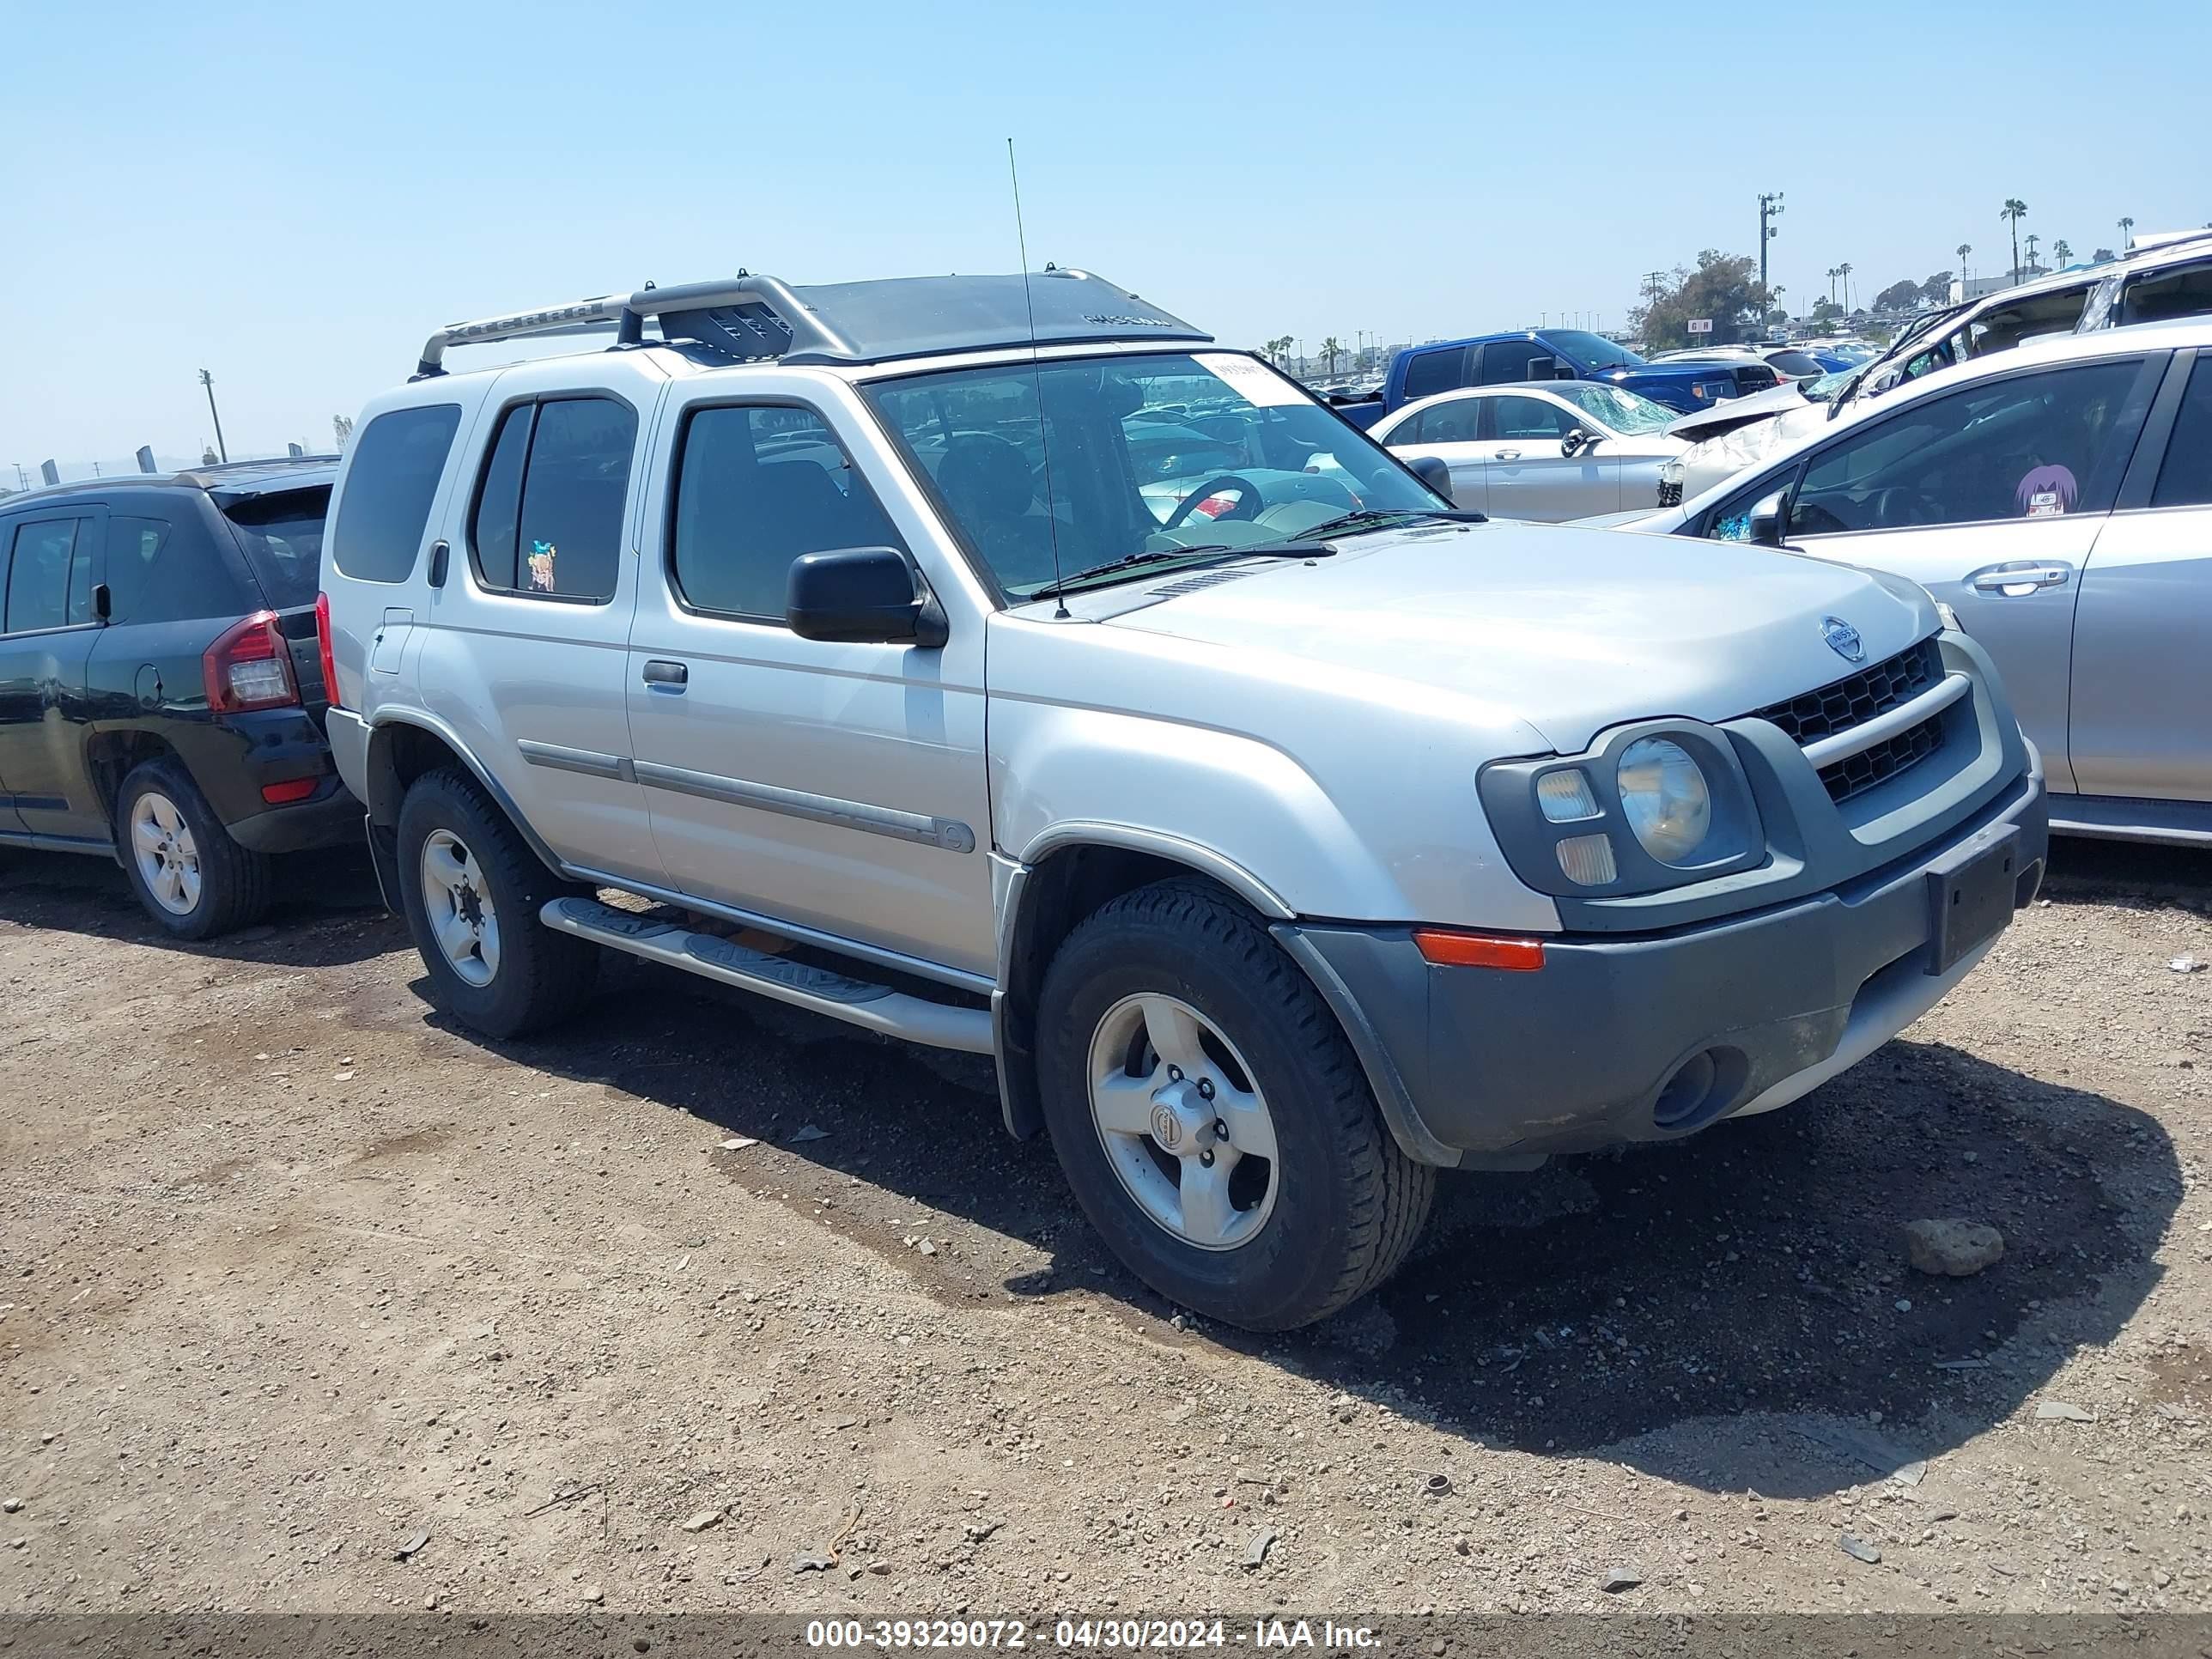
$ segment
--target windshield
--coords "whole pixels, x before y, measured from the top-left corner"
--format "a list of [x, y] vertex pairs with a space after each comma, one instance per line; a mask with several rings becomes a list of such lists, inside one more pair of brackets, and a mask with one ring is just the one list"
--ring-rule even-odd
[[1626, 435], [1662, 431], [1680, 416], [1678, 412], [1632, 391], [1583, 382], [1562, 382], [1547, 388], [1613, 432]]
[[911, 457], [934, 483], [937, 498], [968, 544], [1013, 599], [1026, 599], [1076, 573], [1147, 553], [1143, 575], [1189, 549], [1193, 559], [1293, 539], [1356, 510], [1444, 512], [1444, 504], [1389, 455], [1270, 368], [1241, 353], [1205, 352], [1092, 358], [948, 370], [872, 383], [863, 391]]
[[240, 541], [271, 609], [282, 610], [314, 604], [319, 586], [319, 562], [330, 487], [316, 487], [259, 495], [231, 507], [225, 514], [238, 532]]
[[1578, 366], [1588, 368], [1634, 368], [1647, 361], [1638, 354], [1597, 334], [1584, 331], [1546, 331], [1541, 337], [1556, 349], [1573, 359]]

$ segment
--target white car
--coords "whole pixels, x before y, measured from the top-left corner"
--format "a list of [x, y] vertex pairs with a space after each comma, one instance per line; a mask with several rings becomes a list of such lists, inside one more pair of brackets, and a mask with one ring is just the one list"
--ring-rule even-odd
[[1923, 585], [1996, 659], [2028, 737], [2040, 748], [2051, 781], [2052, 828], [2089, 836], [2212, 846], [2212, 318], [2067, 335], [1938, 372], [1841, 416], [1744, 476], [1629, 528], [1729, 541], [1751, 541], [1905, 576]]
[[2203, 314], [2212, 308], [2212, 230], [2185, 234], [2133, 250], [2120, 262], [2056, 273], [1929, 315], [1904, 330], [1882, 356], [1851, 374], [1806, 386], [1800, 402], [1781, 391], [1677, 420], [1672, 430], [1696, 445], [1675, 464], [1662, 469], [1656, 505], [1669, 507], [1791, 449], [1838, 418], [1927, 374], [2014, 348], [2029, 340]]
[[1499, 385], [1451, 392], [1414, 403], [1376, 424], [1370, 435], [1406, 459], [1435, 457], [1449, 467], [1454, 502], [1498, 518], [1558, 521], [1643, 506], [1655, 501], [1662, 463], [1682, 454], [1690, 446], [1665, 431], [1678, 412], [1637, 393], [1594, 382], [1559, 381]]
[[[1674, 1139], [1794, 1101], [1881, 1045], [1966, 976], [2037, 888], [2045, 854], [2042, 777], [1984, 654], [1911, 581], [1744, 547], [1683, 542], [1481, 520], [1270, 367], [1087, 272], [790, 285], [759, 276], [607, 297], [440, 330], [410, 378], [365, 409], [338, 478], [318, 617], [337, 766], [367, 807], [371, 854], [424, 960], [426, 994], [455, 1021], [501, 1038], [562, 1027], [610, 951], [912, 1042], [994, 1055], [1008, 1131], [1048, 1136], [1080, 1206], [1131, 1271], [1180, 1306], [1255, 1329], [1301, 1326], [1380, 1284], [1414, 1244], [1442, 1167], [1530, 1168], [1553, 1152]], [[1129, 452], [1159, 437], [1142, 411], [1206, 406], [1261, 428], [1266, 456], [1330, 453], [1360, 505], [1198, 489], [1164, 523], [1145, 504]], [[613, 328], [616, 349], [447, 373], [447, 349], [592, 322]]]

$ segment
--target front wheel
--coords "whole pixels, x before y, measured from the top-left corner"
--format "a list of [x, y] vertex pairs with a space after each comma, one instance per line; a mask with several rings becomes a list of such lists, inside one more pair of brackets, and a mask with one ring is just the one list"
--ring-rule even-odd
[[424, 775], [410, 786], [399, 814], [398, 839], [401, 898], [410, 928], [426, 967], [434, 1003], [477, 1030], [496, 1038], [512, 1038], [546, 1026], [573, 1011], [588, 994], [597, 974], [598, 946], [545, 927], [538, 920], [543, 904], [568, 890], [548, 870], [471, 777], [454, 768]]
[[1111, 901], [1078, 927], [1054, 957], [1041, 991], [1039, 1066], [1048, 1129], [1079, 1204], [1123, 1263], [1163, 1295], [1198, 1312], [1250, 1330], [1288, 1330], [1324, 1317], [1381, 1284], [1401, 1263], [1418, 1237], [1433, 1196], [1433, 1170], [1406, 1158], [1386, 1128], [1358, 1060], [1325, 1003], [1257, 921], [1226, 895], [1198, 883], [1168, 882]]

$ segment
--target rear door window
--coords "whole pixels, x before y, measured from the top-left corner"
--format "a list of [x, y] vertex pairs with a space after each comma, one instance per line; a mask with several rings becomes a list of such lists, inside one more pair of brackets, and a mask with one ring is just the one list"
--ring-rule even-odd
[[626, 404], [606, 396], [548, 398], [509, 409], [502, 417], [471, 516], [471, 538], [479, 579], [486, 587], [524, 597], [605, 602], [616, 592], [637, 423], [636, 413]]
[[[319, 567], [330, 490], [325, 487], [266, 494], [232, 506], [225, 511], [270, 608], [289, 610], [313, 604], [319, 584]], [[111, 564], [113, 557], [111, 532]]]
[[90, 564], [96, 532], [94, 520], [72, 517], [21, 522], [15, 528], [7, 576], [4, 611], [0, 611], [0, 626], [11, 634], [69, 626], [93, 620]]
[[240, 615], [253, 610], [217, 547], [186, 509], [174, 517], [111, 515], [107, 524], [104, 579], [110, 591], [109, 621], [115, 624], [159, 623]]
[[1811, 457], [1789, 511], [1789, 532], [1805, 536], [2108, 512], [2143, 415], [2142, 362], [2131, 359], [2002, 377], [1931, 399], [1858, 430]]
[[458, 404], [442, 404], [389, 411], [376, 417], [357, 435], [331, 539], [335, 567], [346, 576], [378, 582], [403, 582], [413, 572], [461, 412]]

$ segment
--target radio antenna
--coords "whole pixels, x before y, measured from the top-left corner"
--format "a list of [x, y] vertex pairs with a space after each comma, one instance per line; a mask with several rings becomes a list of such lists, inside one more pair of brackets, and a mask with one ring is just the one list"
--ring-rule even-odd
[[1061, 586], [1063, 579], [1057, 537], [1057, 522], [1049, 451], [1048, 431], [1043, 404], [1031, 283], [1019, 192], [1014, 142], [1010, 136], [1006, 142], [1030, 346], [1033, 384], [1043, 464], [1048, 528], [1054, 573], [1055, 620], [1069, 617]]

